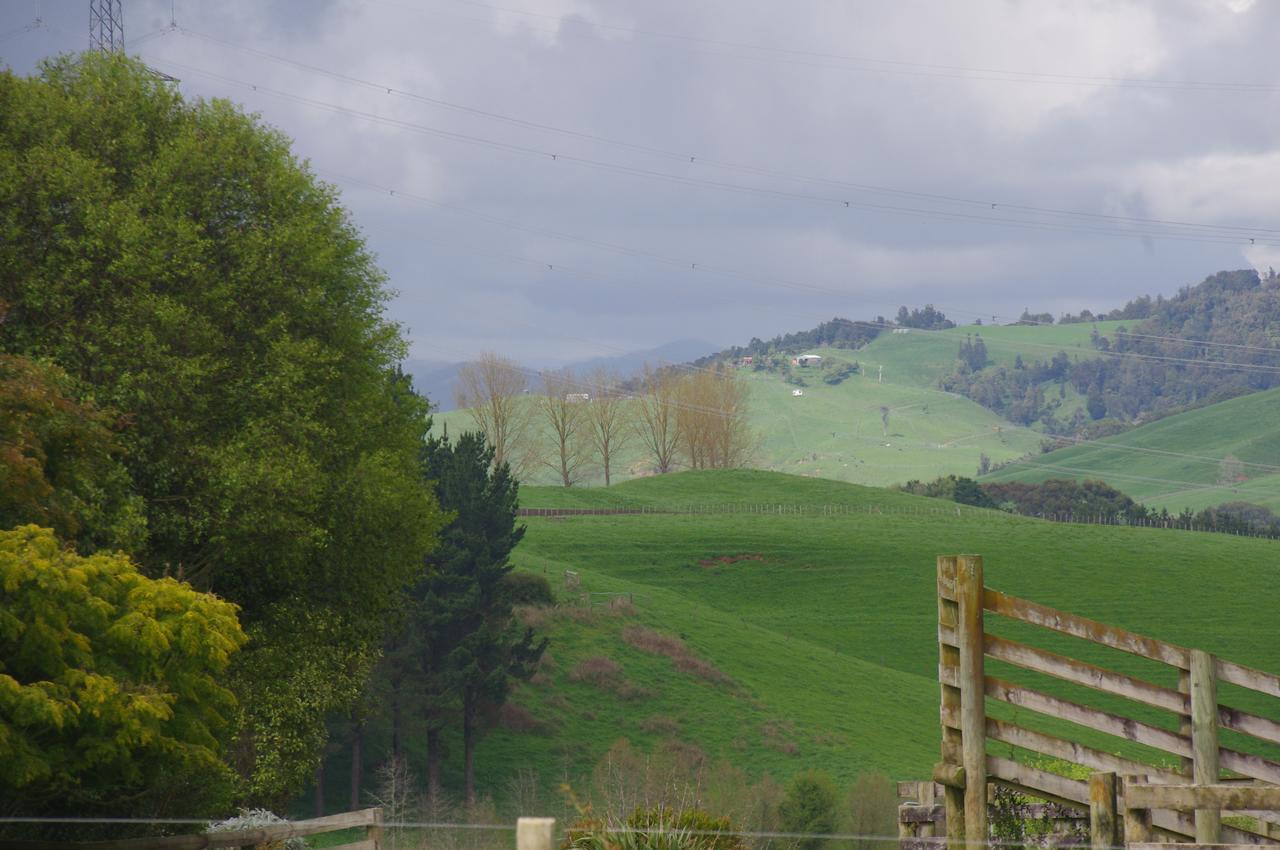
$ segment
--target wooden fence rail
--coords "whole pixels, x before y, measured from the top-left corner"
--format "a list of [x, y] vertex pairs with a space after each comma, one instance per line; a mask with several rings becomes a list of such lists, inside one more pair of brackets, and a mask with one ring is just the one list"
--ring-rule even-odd
[[[99, 841], [77, 842], [0, 840], [0, 850], [201, 850], [232, 847], [259, 848], [293, 838], [312, 836], [364, 827], [366, 837], [357, 841], [330, 847], [325, 850], [381, 850], [383, 839], [383, 813], [380, 807], [246, 830], [210, 832], [186, 835], [149, 837]], [[555, 818], [522, 818], [516, 823], [516, 850], [554, 850], [556, 843]]]
[[370, 808], [363, 810], [245, 830], [209, 832], [194, 834], [81, 842], [0, 840], [0, 850], [211, 850], [235, 847], [259, 847], [293, 838], [311, 836], [364, 827], [365, 837], [361, 840], [332, 847], [326, 850], [381, 850], [382, 828], [382, 808]]
[[[1102, 799], [1125, 794], [1106, 785], [1067, 778], [1008, 758], [987, 754], [988, 741], [1062, 760], [1104, 775], [1118, 774], [1143, 777], [1125, 788], [1235, 788], [1234, 796], [1205, 792], [1193, 806], [1152, 805], [1134, 810], [1148, 812], [1151, 833], [1174, 838], [1193, 838], [1197, 844], [1242, 843], [1280, 843], [1280, 806], [1241, 806], [1240, 801], [1267, 799], [1280, 783], [1280, 762], [1221, 744], [1220, 729], [1247, 735], [1266, 745], [1280, 744], [1280, 722], [1218, 702], [1218, 684], [1222, 682], [1280, 698], [1280, 676], [1219, 659], [1202, 650], [1182, 647], [984, 587], [982, 557], [965, 555], [938, 558], [937, 571], [941, 760], [933, 775], [944, 787], [946, 834], [951, 850], [987, 839], [986, 787], [989, 779], [1038, 798], [1094, 810]], [[1130, 654], [1171, 667], [1179, 684], [1174, 689], [986, 631], [988, 614]], [[1168, 764], [1151, 764], [1118, 755], [985, 714], [989, 699], [1169, 754]], [[1170, 729], [985, 674], [987, 659], [1174, 715]], [[1238, 813], [1249, 808], [1252, 820], [1221, 824], [1222, 812]], [[1101, 814], [1100, 832], [1119, 822], [1115, 811]], [[1233, 777], [1265, 786], [1220, 785]], [[1190, 798], [1157, 796], [1160, 801]]]

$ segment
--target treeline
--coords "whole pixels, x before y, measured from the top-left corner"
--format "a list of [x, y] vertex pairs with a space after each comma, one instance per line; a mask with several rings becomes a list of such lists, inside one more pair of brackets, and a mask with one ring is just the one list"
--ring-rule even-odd
[[979, 482], [967, 477], [951, 475], [926, 482], [912, 480], [898, 488], [912, 494], [950, 500], [956, 503], [1060, 521], [1160, 527], [1274, 538], [1280, 538], [1280, 517], [1264, 506], [1243, 502], [1230, 502], [1196, 512], [1189, 509], [1176, 513], [1145, 506], [1105, 482], [1096, 480], [1050, 479], [1038, 483], [1016, 482]]
[[897, 327], [927, 330], [940, 330], [952, 328], [957, 325], [929, 303], [922, 308], [900, 307], [894, 320], [879, 315], [873, 320], [859, 321], [836, 317], [809, 330], [779, 335], [769, 340], [753, 338], [744, 346], [735, 346], [694, 361], [693, 365], [699, 367], [721, 362], [733, 362], [747, 356], [758, 357], [776, 354], [791, 354], [822, 347], [849, 349], [860, 348], [876, 338], [880, 333]]
[[[1272, 270], [1263, 278], [1251, 269], [1215, 274], [1196, 286], [1183, 288], [1173, 299], [1140, 297], [1116, 312], [1123, 318], [1141, 318], [1132, 328], [1122, 326], [1108, 336], [1094, 331], [1091, 344], [1106, 355], [1082, 360], [1061, 351], [1048, 360], [1024, 363], [1019, 356], [1013, 367], [987, 367], [986, 360], [961, 346], [955, 371], [940, 382], [941, 388], [960, 393], [1019, 424], [1041, 423], [1050, 434], [1080, 434], [1095, 422], [1138, 423], [1280, 385], [1280, 306], [1280, 280]], [[1068, 385], [1085, 398], [1084, 404], [1063, 408]]]
[[369, 693], [395, 658], [430, 695], [440, 723], [458, 725], [473, 746], [487, 711], [536, 658], [541, 642], [512, 628], [504, 582], [514, 531], [515, 489], [503, 464], [475, 437], [427, 442], [430, 408], [398, 370], [407, 343], [383, 313], [389, 297], [382, 274], [333, 191], [293, 156], [286, 138], [224, 101], [188, 101], [139, 62], [97, 52], [45, 62], [36, 78], [0, 77], [0, 444], [0, 792], [4, 814], [163, 818], [287, 804], [312, 780], [335, 727], [370, 709]]
[[528, 375], [512, 360], [487, 352], [460, 370], [456, 401], [494, 449], [497, 462], [510, 464], [518, 476], [526, 477], [545, 469], [563, 486], [571, 488], [599, 470], [608, 487], [625, 452], [640, 453], [649, 472], [662, 474], [679, 468], [720, 469], [742, 467], [751, 460], [760, 438], [749, 428], [749, 387], [733, 367], [718, 363], [704, 368], [646, 367], [637, 380], [625, 383], [608, 370], [598, 370], [582, 378], [564, 370], [540, 373], [540, 387], [531, 387]]

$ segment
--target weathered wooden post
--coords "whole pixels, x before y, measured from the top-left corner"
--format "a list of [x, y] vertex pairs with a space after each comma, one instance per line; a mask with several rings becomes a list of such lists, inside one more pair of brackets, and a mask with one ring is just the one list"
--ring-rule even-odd
[[1117, 815], [1117, 777], [1115, 773], [1097, 773], [1091, 774], [1089, 782], [1090, 823], [1091, 850], [1108, 850], [1120, 846], [1120, 838], [1117, 834], [1119, 823]]
[[[1215, 661], [1212, 654], [1193, 648], [1190, 652], [1190, 685], [1193, 764], [1193, 782], [1197, 785], [1211, 785], [1219, 782], [1219, 767], [1218, 712], [1216, 685]], [[1195, 809], [1195, 840], [1201, 844], [1216, 844], [1221, 842], [1221, 811], [1215, 808]]]
[[520, 817], [517, 822], [516, 839], [517, 846], [516, 850], [554, 850], [554, 836], [555, 818], [548, 818]]
[[1150, 809], [1131, 808], [1128, 787], [1135, 783], [1145, 783], [1148, 778], [1144, 775], [1126, 775], [1123, 781], [1123, 796], [1125, 800], [1124, 806], [1123, 829], [1125, 845], [1142, 844], [1150, 843], [1152, 838], [1151, 817]]
[[924, 806], [930, 817], [919, 825], [918, 836], [924, 838], [932, 838], [935, 834], [933, 814], [937, 801], [934, 781], [931, 779], [918, 782], [917, 787], [917, 799], [920, 805]]
[[970, 845], [977, 847], [988, 841], [986, 758], [983, 586], [983, 559], [976, 555], [961, 555], [959, 559], [957, 573], [957, 598], [959, 609], [958, 641], [960, 666], [962, 766], [965, 772], [964, 808], [965, 814], [965, 838]]
[[940, 710], [942, 731], [941, 750], [941, 763], [936, 766], [934, 778], [943, 784], [948, 850], [964, 850], [965, 832], [962, 754], [962, 739], [960, 730], [952, 725], [961, 712], [960, 657], [958, 643], [959, 621], [959, 606], [957, 601], [957, 585], [958, 559], [953, 556], [940, 556], [937, 560], [938, 626], [940, 698]]
[[372, 842], [373, 850], [381, 850], [383, 843], [383, 810], [380, 806], [372, 810], [372, 823], [367, 827], [366, 834], [366, 840]]

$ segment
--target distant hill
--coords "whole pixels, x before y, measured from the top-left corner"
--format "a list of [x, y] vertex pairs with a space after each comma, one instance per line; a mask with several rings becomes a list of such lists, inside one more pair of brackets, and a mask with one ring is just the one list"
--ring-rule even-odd
[[431, 360], [409, 359], [402, 363], [402, 368], [412, 379], [414, 390], [430, 400], [434, 411], [448, 411], [456, 407], [453, 397], [458, 371], [463, 364]]
[[1280, 512], [1280, 471], [1268, 467], [1280, 467], [1280, 388], [1243, 396], [1172, 416], [1093, 443], [1061, 449], [1012, 464], [984, 477], [983, 481], [1040, 481], [1049, 478], [1102, 479], [1143, 503], [1175, 512], [1187, 507], [1195, 510], [1235, 501], [1253, 502]]
[[963, 394], [1016, 423], [1060, 434], [1082, 434], [1100, 419], [1135, 425], [1228, 397], [1280, 385], [1280, 289], [1280, 278], [1273, 273], [1264, 278], [1251, 269], [1219, 272], [1195, 286], [1184, 287], [1172, 298], [1142, 296], [1115, 312], [1128, 318], [1122, 322], [1083, 322], [1049, 327], [1094, 328], [1089, 337], [1090, 357], [1044, 347], [1032, 358], [1024, 357], [1012, 367], [978, 356], [962, 357], [942, 387]]
[[696, 360], [717, 349], [716, 345], [702, 340], [690, 339], [682, 339], [649, 349], [616, 355], [593, 358], [568, 364], [564, 367], [580, 374], [603, 368], [616, 373], [623, 379], [632, 377], [646, 365], [679, 364]]

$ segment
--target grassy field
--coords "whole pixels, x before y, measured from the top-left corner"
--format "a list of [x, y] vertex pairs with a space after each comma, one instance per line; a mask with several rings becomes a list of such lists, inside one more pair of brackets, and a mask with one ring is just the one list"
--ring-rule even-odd
[[[516, 558], [520, 568], [544, 574], [559, 588], [565, 569], [579, 573], [582, 592], [629, 595], [623, 611], [563, 607], [538, 623], [551, 638], [551, 667], [513, 697], [533, 726], [526, 731], [498, 728], [485, 739], [477, 756], [480, 781], [501, 799], [510, 799], [517, 765], [531, 769], [523, 782], [551, 806], [560, 780], [588, 790], [592, 766], [621, 738], [646, 751], [672, 746], [736, 764], [753, 776], [769, 774], [781, 781], [806, 767], [826, 768], [843, 781], [874, 768], [898, 778], [923, 778], [938, 755], [934, 566], [939, 553], [976, 552], [985, 556], [989, 586], [1266, 669], [1280, 670], [1280, 646], [1273, 637], [1280, 592], [1273, 573], [1280, 549], [1275, 542], [1187, 532], [1051, 524], [987, 511], [953, 512], [953, 506], [892, 492], [765, 472], [674, 473], [595, 490], [524, 487], [521, 504], [532, 507], [665, 506], [771, 502], [795, 505], [846, 505], [848, 515], [801, 514], [639, 515], [532, 518]], [[1037, 638], [1039, 644], [1173, 687], [1173, 671], [1067, 639]], [[678, 669], [668, 657], [643, 651], [625, 637], [639, 626], [678, 638], [704, 668]], [[993, 665], [998, 675], [1095, 704], [1099, 697]], [[1039, 727], [1133, 754], [1142, 749], [1047, 721]], [[618, 669], [602, 682], [583, 680], [579, 672], [602, 657]], [[1168, 726], [1173, 718], [1126, 708], [1117, 710]], [[1256, 704], [1224, 687], [1223, 702]]]
[[[802, 390], [803, 396], [792, 396], [792, 386], [767, 373], [748, 373], [752, 394], [752, 422], [762, 439], [756, 467], [878, 486], [948, 474], [975, 475], [983, 453], [996, 462], [1018, 457], [1037, 448], [1040, 439], [1033, 431], [1015, 426], [968, 399], [927, 386], [908, 383], [879, 382], [877, 371], [867, 370], [831, 387], [818, 379]], [[832, 361], [863, 361], [863, 351], [822, 350], [823, 357]], [[889, 408], [887, 428], [880, 408]]]
[[[1280, 466], [1280, 414], [1280, 390], [1268, 390], [1169, 417], [1095, 443], [1067, 448], [1036, 457], [1027, 463], [1016, 463], [984, 478], [990, 481], [1037, 481], [1052, 478], [1103, 479], [1140, 501], [1175, 512], [1184, 508], [1199, 509], [1231, 501], [1249, 501], [1280, 511], [1280, 470], [1266, 468]], [[1234, 480], [1220, 459], [1231, 455], [1241, 461], [1244, 480]]]
[[1048, 360], [1061, 350], [1081, 359], [1103, 356], [1091, 347], [1090, 335], [1095, 328], [1102, 334], [1107, 335], [1125, 322], [1100, 322], [1045, 326], [1026, 326], [966, 325], [944, 331], [930, 332], [911, 331], [904, 334], [882, 334], [854, 354], [870, 376], [878, 377], [882, 365], [884, 382], [928, 388], [936, 387], [938, 379], [953, 370], [959, 346], [967, 336], [980, 335], [987, 349], [990, 365], [1011, 367], [1019, 355], [1028, 363], [1035, 360]]

